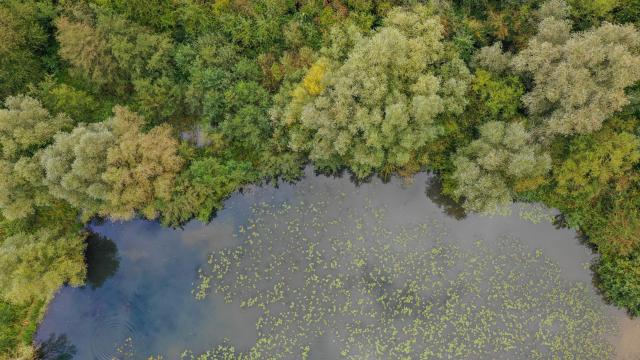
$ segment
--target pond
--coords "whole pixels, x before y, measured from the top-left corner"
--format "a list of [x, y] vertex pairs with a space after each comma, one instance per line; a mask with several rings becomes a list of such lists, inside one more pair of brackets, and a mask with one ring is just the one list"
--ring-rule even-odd
[[532, 359], [536, 358], [617, 359], [637, 358], [640, 326], [620, 311], [604, 304], [592, 285], [590, 266], [594, 256], [574, 231], [553, 226], [554, 213], [539, 205], [515, 204], [509, 217], [489, 217], [467, 214], [440, 194], [436, 177], [419, 173], [409, 185], [396, 177], [386, 184], [377, 179], [357, 186], [346, 177], [315, 175], [309, 167], [303, 180], [298, 183], [250, 187], [232, 196], [210, 225], [192, 221], [180, 229], [169, 229], [149, 221], [93, 223], [87, 256], [89, 269], [87, 285], [81, 288], [65, 287], [58, 292], [36, 334], [45, 359], [146, 359], [150, 356], [161, 356], [165, 359], [233, 359], [239, 356], [257, 359], [419, 359]]

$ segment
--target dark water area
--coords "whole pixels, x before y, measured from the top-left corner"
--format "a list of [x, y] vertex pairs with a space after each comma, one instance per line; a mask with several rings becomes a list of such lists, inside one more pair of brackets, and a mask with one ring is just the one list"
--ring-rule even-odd
[[[561, 308], [567, 324], [588, 329], [576, 334], [611, 347], [620, 359], [637, 350], [630, 341], [639, 334], [637, 324], [604, 303], [593, 287], [589, 266], [595, 257], [571, 229], [559, 229], [550, 221], [555, 213], [536, 205], [514, 205], [512, 215], [489, 217], [467, 214], [440, 193], [437, 180], [426, 174], [418, 174], [410, 185], [397, 178], [385, 184], [377, 179], [357, 187], [346, 177], [317, 176], [308, 168], [306, 178], [296, 184], [250, 187], [232, 196], [210, 225], [194, 221], [179, 229], [170, 229], [149, 221], [92, 223], [87, 256], [89, 267], [87, 285], [80, 288], [65, 287], [57, 294], [37, 332], [37, 341], [50, 354], [48, 359], [142, 359], [163, 354], [164, 359], [179, 359], [186, 354], [200, 354], [222, 344], [231, 344], [236, 351], [248, 352], [273, 333], [294, 339], [292, 330], [270, 322], [277, 315], [286, 324], [299, 327], [298, 313], [281, 306], [298, 307], [297, 297], [306, 295], [308, 279], [289, 272], [291, 267], [335, 261], [337, 265], [317, 274], [347, 282], [348, 294], [316, 283], [312, 290], [349, 297], [364, 303], [372, 301], [357, 282], [374, 274], [371, 269], [399, 268], [397, 275], [391, 270], [387, 287], [371, 287], [379, 299], [401, 292], [411, 280], [410, 267], [402, 270], [402, 262], [419, 264], [440, 261], [443, 267], [444, 293], [449, 294], [448, 284], [463, 288], [454, 295], [462, 299], [444, 310], [464, 312], [479, 305], [487, 312], [501, 310], [481, 295], [499, 296], [499, 292], [463, 276], [491, 276], [492, 269], [522, 269], [534, 274], [506, 274], [505, 278], [513, 276], [541, 284], [537, 288], [555, 305], [553, 294], [574, 291], [591, 318], [585, 320]], [[362, 322], [362, 315], [335, 316], [325, 308], [336, 305], [327, 299], [316, 310], [324, 324], [312, 328], [316, 335], [300, 335], [304, 355], [283, 355], [287, 350], [274, 346], [272, 351], [285, 358], [334, 359], [347, 357], [342, 350], [361, 358], [390, 358], [392, 344], [366, 356], [369, 338], [352, 341], [340, 330]], [[513, 301], [526, 325], [511, 342], [531, 344], [531, 353], [550, 354], [553, 346], [540, 339], [536, 317], [541, 308], [523, 306], [516, 293]], [[472, 358], [525, 358], [515, 349], [493, 334], [504, 333], [512, 324], [503, 319], [477, 332], [495, 345], [478, 345], [493, 355]], [[385, 312], [380, 308], [370, 307], [371, 314], [386, 314], [385, 326], [417, 322], [424, 315]], [[247, 299], [260, 298], [275, 285], [282, 285], [284, 294], [274, 301], [247, 307]], [[473, 340], [475, 335], [447, 327], [447, 318], [436, 313], [434, 320], [453, 337]], [[603, 336], [589, 328], [594, 323], [610, 321], [621, 326], [621, 332], [611, 331]], [[211, 266], [228, 259], [233, 251], [241, 255], [221, 273]], [[446, 258], [417, 258], [411, 252], [436, 253], [440, 250], [452, 254]], [[420, 287], [415, 290], [422, 301], [441, 290]], [[335, 250], [332, 240], [349, 238], [349, 251]], [[366, 258], [360, 267], [357, 256], [368, 249], [375, 255], [379, 248], [386, 252]], [[317, 259], [296, 255], [317, 247]], [[547, 331], [554, 340], [564, 335], [553, 333], [559, 325], [552, 323]], [[470, 358], [435, 352], [431, 358]], [[480, 264], [484, 267], [453, 263], [453, 259]], [[386, 244], [395, 231], [406, 235]], [[415, 351], [426, 352], [424, 345], [416, 344]], [[486, 319], [471, 315], [470, 319], [480, 323]], [[400, 334], [398, 344], [410, 337]], [[421, 275], [425, 284], [434, 281]], [[553, 313], [539, 323], [549, 322]], [[296, 225], [296, 230], [279, 230]], [[401, 260], [388, 263], [386, 257]], [[374, 340], [385, 334], [371, 334]], [[549, 268], [558, 270], [549, 276]]]

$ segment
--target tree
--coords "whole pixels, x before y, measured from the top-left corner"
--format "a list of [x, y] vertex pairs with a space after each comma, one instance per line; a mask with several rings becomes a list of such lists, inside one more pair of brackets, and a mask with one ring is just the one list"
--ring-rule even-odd
[[610, 20], [611, 14], [622, 2], [618, 0], [568, 0], [568, 4], [570, 5], [570, 9], [571, 15], [575, 22], [578, 29], [584, 29], [598, 25], [603, 20]]
[[215, 154], [223, 163], [231, 159], [242, 163], [249, 162], [266, 176], [291, 174], [292, 157], [280, 151], [276, 151], [273, 141], [273, 129], [268, 112], [272, 104], [259, 61], [243, 55], [240, 48], [236, 44], [228, 43], [218, 36], [208, 35], [199, 39], [193, 47], [182, 48], [184, 66], [189, 72], [189, 84], [186, 94], [186, 99], [192, 114], [199, 118], [203, 128], [214, 141]]
[[5, 105], [6, 109], [0, 109], [0, 140], [2, 159], [15, 160], [23, 156], [33, 155], [39, 149], [44, 147], [49, 144], [57, 132], [69, 129], [73, 125], [73, 121], [67, 116], [63, 114], [59, 114], [56, 116], [51, 116], [47, 110], [42, 107], [41, 103], [37, 100], [27, 96], [21, 95], [8, 97], [5, 101]]
[[130, 219], [136, 210], [140, 210], [151, 219], [156, 215], [154, 201], [168, 197], [171, 190], [174, 177], [182, 167], [182, 160], [177, 154], [177, 142], [171, 135], [172, 130], [167, 125], [154, 128], [147, 133], [142, 133], [143, 118], [123, 107], [115, 106], [113, 117], [104, 122], [78, 126], [70, 133], [60, 133], [55, 138], [55, 142], [44, 151], [41, 157], [41, 162], [46, 174], [44, 181], [53, 196], [67, 201], [78, 209], [82, 209], [85, 219], [97, 214], [119, 219]]
[[70, 63], [73, 67], [87, 78], [92, 81], [100, 87], [112, 88], [117, 92], [124, 92], [125, 82], [125, 75], [119, 65], [118, 61], [111, 52], [108, 36], [100, 31], [94, 28], [88, 20], [80, 21], [73, 21], [69, 17], [63, 16], [56, 21], [57, 34], [56, 32], [56, 38], [60, 46], [58, 53], [62, 58]]
[[19, 233], [8, 237], [0, 243], [0, 270], [3, 275], [0, 279], [0, 293], [4, 299], [14, 303], [23, 303], [30, 300], [42, 298], [43, 294], [52, 294], [61, 286], [66, 283], [76, 286], [81, 285], [85, 277], [84, 254], [84, 236], [80, 234], [61, 234], [54, 229], [42, 229], [32, 233]]
[[628, 0], [623, 2], [619, 2], [615, 10], [614, 15], [616, 22], [629, 22], [634, 23], [636, 27], [640, 27], [640, 0]]
[[235, 151], [247, 154], [259, 147], [258, 144], [267, 144], [272, 129], [269, 121], [267, 110], [270, 103], [270, 99], [268, 94], [265, 89], [255, 82], [248, 82], [240, 81], [225, 92], [226, 112], [228, 114], [224, 120], [219, 125], [220, 132], [235, 150]]
[[632, 252], [637, 251], [640, 247], [640, 213], [637, 194], [633, 195], [625, 194], [618, 199], [613, 200], [612, 209], [607, 213], [602, 221], [588, 224], [589, 230], [589, 240], [597, 246], [599, 252], [603, 254], [612, 254], [618, 256], [629, 256]]
[[520, 99], [524, 92], [524, 87], [518, 78], [512, 75], [500, 77], [482, 69], [476, 69], [471, 86], [472, 94], [474, 98], [472, 101], [473, 106], [469, 107], [474, 116], [483, 119], [489, 119], [507, 121], [512, 119], [518, 115], [518, 111], [520, 104]]
[[474, 55], [472, 60], [475, 66], [481, 68], [485, 69], [495, 74], [499, 74], [504, 72], [510, 68], [512, 57], [510, 53], [503, 51], [501, 42], [497, 42], [490, 46], [486, 46], [479, 49]]
[[47, 58], [48, 36], [46, 27], [54, 13], [54, 7], [45, 2], [17, 0], [8, 0], [0, 3], [0, 99], [4, 99], [9, 95], [23, 92], [30, 82], [37, 82], [45, 73], [45, 62]]
[[88, 125], [80, 124], [69, 133], [60, 133], [56, 135], [54, 143], [43, 151], [40, 160], [46, 175], [43, 183], [48, 186], [50, 194], [57, 198], [67, 201], [73, 206], [82, 210], [84, 219], [99, 213], [106, 213], [106, 204], [108, 193], [110, 189], [109, 185], [102, 177], [107, 165], [106, 160], [108, 149], [115, 145], [117, 140], [107, 121]]
[[521, 123], [515, 123], [505, 124], [504, 122], [492, 121], [480, 126], [480, 138], [472, 142], [467, 146], [459, 150], [453, 161], [454, 170], [450, 178], [454, 183], [452, 194], [457, 198], [464, 197], [464, 207], [468, 210], [491, 214], [503, 214], [508, 213], [508, 206], [512, 201], [515, 193], [536, 188], [544, 182], [544, 177], [551, 166], [551, 160], [548, 154], [542, 152], [540, 146], [532, 142], [532, 138]]
[[590, 242], [596, 245], [601, 254], [627, 255], [639, 247], [640, 215], [637, 210], [639, 198], [637, 187], [638, 174], [635, 167], [640, 159], [640, 140], [634, 135], [617, 128], [614, 119], [607, 122], [606, 127], [595, 133], [575, 137], [558, 151], [566, 155], [554, 163], [553, 176], [556, 186], [547, 196], [552, 199], [553, 205], [562, 208], [570, 225], [578, 226], [588, 234]]
[[636, 251], [629, 256], [609, 255], [605, 255], [600, 258], [595, 268], [595, 271], [598, 278], [598, 285], [605, 295], [613, 304], [626, 308], [632, 315], [636, 316], [640, 315], [640, 252]]
[[133, 22], [146, 26], [152, 27], [159, 30], [167, 30], [178, 25], [176, 19], [182, 12], [176, 11], [178, 7], [187, 6], [191, 1], [176, 2], [171, 0], [154, 0], [150, 1], [136, 0], [102, 0], [98, 2], [100, 6], [117, 12]]
[[[241, 49], [234, 44], [230, 44], [215, 36], [205, 36], [197, 41], [195, 48], [190, 49], [195, 54], [188, 68], [190, 79], [187, 94], [187, 102], [195, 115], [200, 116], [206, 125], [221, 126], [226, 122], [239, 122], [243, 112], [253, 112], [251, 122], [242, 124], [248, 128], [242, 131], [262, 133], [270, 126], [266, 112], [270, 105], [269, 93], [259, 84], [262, 80], [261, 70], [257, 62], [241, 55]], [[226, 131], [227, 136], [234, 136], [233, 132]], [[244, 138], [239, 132], [237, 136]]]
[[64, 83], [56, 83], [54, 76], [46, 76], [43, 81], [33, 86], [29, 86], [29, 95], [40, 100], [44, 108], [48, 109], [51, 113], [56, 114], [65, 113], [72, 119], [82, 120], [84, 122], [96, 122], [109, 116], [111, 109], [98, 101], [95, 96], [85, 91]]
[[69, 117], [63, 114], [51, 116], [47, 110], [43, 108], [39, 101], [27, 96], [7, 97], [5, 104], [6, 109], [0, 109], [0, 206], [3, 216], [9, 219], [21, 218], [34, 213], [37, 205], [47, 203], [47, 190], [41, 185], [42, 173], [37, 160], [37, 153], [43, 148], [53, 141], [54, 135], [58, 132], [70, 129], [74, 122]]
[[132, 219], [136, 210], [140, 210], [146, 217], [151, 219], [157, 216], [156, 200], [167, 200], [172, 192], [174, 184], [174, 179], [182, 168], [183, 160], [177, 153], [178, 142], [172, 135], [172, 128], [167, 125], [158, 126], [145, 133], [140, 132], [144, 121], [141, 117], [122, 107], [114, 107], [113, 131], [118, 137], [116, 144], [108, 149], [106, 160], [106, 170], [101, 176], [110, 188], [106, 198], [107, 204], [107, 210], [110, 216], [117, 219]]
[[179, 177], [173, 190], [171, 199], [167, 201], [161, 209], [163, 223], [171, 225], [179, 225], [195, 217], [204, 222], [208, 222], [215, 211], [222, 207], [223, 201], [232, 193], [244, 185], [257, 180], [257, 174], [250, 163], [233, 161], [223, 162], [213, 157], [206, 157], [193, 161], [189, 166]]
[[539, 25], [538, 34], [529, 41], [527, 48], [514, 57], [512, 64], [516, 70], [526, 74], [530, 74], [535, 85], [531, 91], [524, 95], [523, 100], [531, 115], [542, 120], [549, 134], [571, 135], [589, 133], [600, 129], [603, 121], [629, 102], [624, 89], [640, 80], [640, 33], [631, 25], [617, 25], [606, 23], [597, 28], [579, 33], [570, 34], [571, 24], [566, 18], [567, 10], [560, 1], [551, 1], [541, 10], [544, 17]]
[[274, 112], [278, 122], [287, 128], [290, 135], [290, 146], [293, 150], [306, 153], [321, 168], [334, 169], [343, 165], [348, 166], [358, 178], [366, 177], [376, 170], [386, 173], [398, 171], [408, 174], [415, 172], [428, 163], [425, 154], [429, 142], [435, 139], [441, 131], [436, 121], [442, 116], [461, 113], [466, 103], [464, 96], [470, 79], [468, 70], [455, 52], [442, 39], [442, 27], [437, 17], [431, 16], [429, 8], [420, 6], [408, 10], [392, 10], [384, 21], [384, 26], [365, 39], [353, 28], [333, 32], [331, 42], [323, 51], [324, 56], [311, 67], [300, 85], [293, 91], [291, 101], [283, 113]]
[[554, 175], [557, 185], [556, 192], [561, 195], [588, 201], [593, 199], [612, 186], [618, 191], [622, 191], [629, 181], [633, 167], [640, 159], [640, 140], [635, 136], [626, 132], [616, 133], [607, 128], [595, 134], [578, 137], [571, 141], [569, 147], [569, 156], [554, 171]]
[[108, 11], [98, 11], [94, 12], [90, 11], [80, 11], [74, 16], [62, 16], [57, 21], [57, 39], [60, 44], [59, 55], [72, 65], [74, 69], [95, 84], [99, 89], [125, 98], [129, 96], [135, 100], [134, 107], [154, 123], [182, 113], [182, 102], [183, 88], [176, 78], [174, 65], [175, 45], [168, 35], [154, 33], [148, 29], [131, 22]]

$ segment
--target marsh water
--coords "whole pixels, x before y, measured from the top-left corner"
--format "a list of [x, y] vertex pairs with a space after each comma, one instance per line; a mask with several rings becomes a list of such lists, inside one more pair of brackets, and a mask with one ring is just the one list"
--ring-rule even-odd
[[233, 195], [209, 225], [193, 221], [178, 229], [170, 229], [149, 221], [92, 223], [87, 257], [89, 269], [87, 286], [79, 288], [65, 287], [58, 292], [36, 334], [45, 359], [141, 359], [161, 355], [166, 359], [190, 358], [203, 354], [203, 359], [230, 359], [241, 354], [248, 358], [317, 359], [362, 358], [494, 359], [567, 358], [570, 353], [577, 359], [639, 359], [637, 342], [640, 326], [621, 312], [603, 303], [593, 286], [589, 266], [595, 257], [573, 230], [554, 225], [554, 212], [537, 205], [514, 205], [510, 217], [469, 215], [440, 194], [437, 178], [419, 173], [409, 185], [396, 177], [386, 184], [377, 179], [356, 186], [349, 178], [317, 175], [308, 167], [305, 178], [296, 184], [253, 186]]

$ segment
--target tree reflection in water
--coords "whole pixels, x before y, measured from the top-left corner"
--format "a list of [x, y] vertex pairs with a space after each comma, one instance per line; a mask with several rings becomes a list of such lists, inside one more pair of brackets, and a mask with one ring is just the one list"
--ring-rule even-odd
[[120, 260], [118, 256], [118, 250], [116, 244], [110, 239], [96, 233], [92, 233], [87, 240], [86, 261], [88, 265], [87, 276], [87, 284], [93, 289], [101, 287], [105, 281], [116, 273], [119, 267]]
[[69, 342], [67, 335], [59, 335], [51, 334], [48, 339], [40, 344], [37, 349], [35, 358], [39, 360], [69, 360], [73, 358], [77, 351], [75, 346]]

